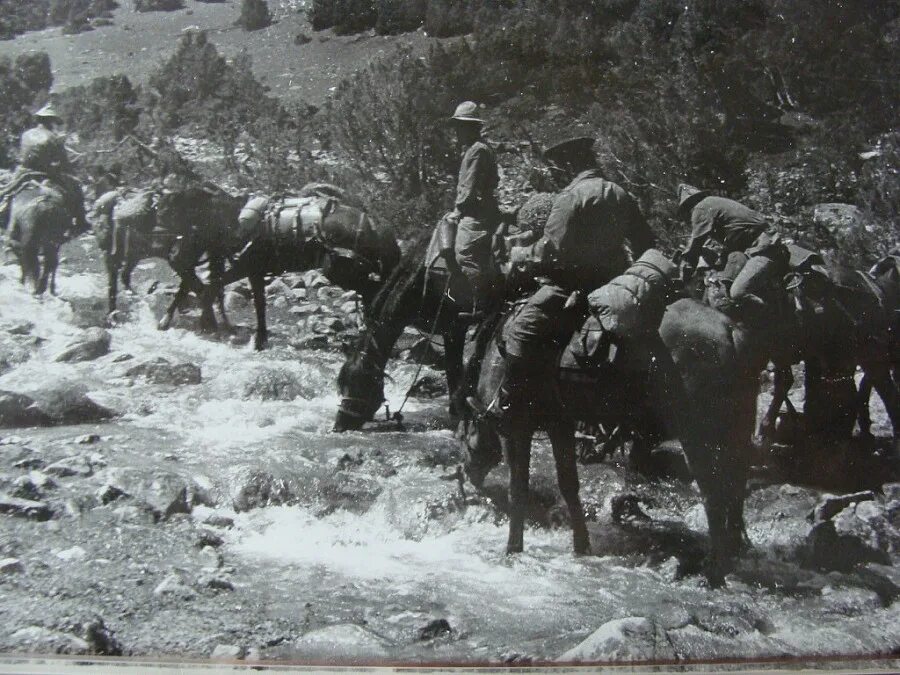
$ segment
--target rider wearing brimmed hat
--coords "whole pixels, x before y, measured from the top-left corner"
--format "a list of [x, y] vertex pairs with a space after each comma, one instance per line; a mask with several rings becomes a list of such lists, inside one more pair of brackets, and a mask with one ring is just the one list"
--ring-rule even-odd
[[[696, 267], [706, 245], [712, 240], [722, 247], [721, 260], [726, 259], [729, 253], [748, 249], [767, 228], [769, 224], [764, 215], [730, 199], [712, 195], [707, 191], [683, 183], [678, 186], [678, 217], [690, 221], [692, 229], [690, 241], [683, 251], [682, 259], [692, 267]], [[718, 261], [706, 261], [715, 267]]]
[[65, 136], [56, 132], [55, 128], [62, 120], [50, 102], [33, 114], [36, 124], [22, 133], [20, 140], [19, 167], [9, 184], [0, 191], [0, 226], [5, 228], [7, 223], [9, 201], [29, 179], [38, 174], [42, 174], [54, 181], [64, 191], [69, 210], [76, 221], [76, 231], [86, 231], [89, 227], [85, 214], [83, 193], [80, 184], [70, 175], [72, 170], [65, 144]]
[[[543, 155], [556, 177], [572, 181], [555, 199], [541, 239], [530, 247], [514, 247], [510, 256], [511, 263], [533, 272], [540, 286], [517, 311], [504, 329], [505, 348], [507, 355], [507, 375], [497, 400], [502, 411], [517, 390], [525, 390], [525, 381], [531, 377], [546, 377], [548, 366], [553, 366], [554, 358], [585, 318], [586, 304], [578, 296], [599, 287], [628, 268], [629, 258], [625, 245], [627, 239], [635, 258], [654, 245], [655, 239], [633, 196], [616, 184], [601, 177], [593, 151], [594, 138], [578, 137], [564, 140], [546, 149]], [[550, 394], [546, 403], [549, 408], [558, 408], [558, 398]], [[551, 390], [549, 384], [556, 379], [549, 376], [547, 391]]]
[[[478, 116], [478, 105], [471, 101], [464, 101], [457, 106], [450, 120], [462, 150], [454, 209], [442, 218], [440, 230], [440, 251], [451, 274], [461, 274], [469, 283], [468, 294], [471, 294], [476, 308], [484, 305], [492, 294], [492, 285], [496, 276], [492, 255], [492, 239], [501, 217], [496, 195], [499, 180], [497, 164], [494, 152], [481, 136], [484, 121]], [[455, 295], [466, 294], [458, 288], [450, 288]]]

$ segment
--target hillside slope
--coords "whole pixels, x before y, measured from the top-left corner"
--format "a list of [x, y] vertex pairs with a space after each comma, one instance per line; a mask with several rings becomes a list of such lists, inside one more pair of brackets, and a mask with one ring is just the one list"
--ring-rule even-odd
[[[277, 21], [268, 28], [248, 33], [233, 25], [240, 12], [240, 0], [232, 0], [222, 3], [209, 3], [187, 0], [185, 10], [141, 13], [133, 11], [133, 0], [124, 0], [114, 14], [113, 25], [74, 35], [64, 35], [60, 27], [22, 35], [11, 41], [0, 42], [0, 54], [14, 58], [23, 53], [46, 51], [53, 65], [54, 91], [88, 83], [95, 77], [124, 73], [135, 83], [143, 83], [149, 75], [171, 52], [180, 34], [191, 27], [207, 30], [210, 40], [228, 59], [245, 50], [251, 55], [256, 76], [284, 100], [320, 104], [336, 84], [358, 68], [390, 50], [399, 43], [420, 47], [430, 42], [420, 31], [397, 36], [375, 36], [372, 32], [350, 36], [336, 36], [330, 31], [313, 33], [304, 13], [287, 2], [269, 2]], [[311, 42], [301, 45], [295, 43], [298, 33], [311, 37]]]

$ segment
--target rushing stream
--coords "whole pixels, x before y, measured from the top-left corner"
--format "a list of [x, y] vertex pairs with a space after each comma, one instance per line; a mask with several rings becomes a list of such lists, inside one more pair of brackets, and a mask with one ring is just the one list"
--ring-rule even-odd
[[[668, 640], [655, 655], [664, 659], [888, 654], [900, 648], [900, 617], [896, 604], [849, 574], [802, 571], [790, 553], [810, 530], [805, 516], [821, 493], [803, 487], [757, 484], [748, 501], [748, 533], [755, 547], [722, 590], [709, 590], [696, 573], [706, 524], [695, 489], [675, 480], [647, 484], [616, 460], [580, 468], [595, 555], [574, 557], [569, 528], [561, 519], [547, 444], [539, 438], [533, 464], [536, 518], [526, 530], [525, 552], [511, 559], [503, 554], [506, 532], [502, 493], [505, 474], [501, 467], [488, 483], [488, 496], [463, 493], [453, 474], [459, 458], [457, 444], [446, 424], [446, 398], [410, 399], [403, 411], [411, 431], [400, 432], [385, 424], [362, 433], [331, 434], [337, 399], [334, 382], [343, 357], [339, 351], [295, 349], [292, 341], [306, 332], [309, 321], [268, 299], [274, 333], [270, 350], [255, 353], [247, 340], [254, 321], [249, 305], [230, 312], [238, 326], [233, 338], [200, 336], [195, 330], [196, 313], [183, 314], [168, 333], [155, 330], [166, 294], [146, 295], [152, 280], [173, 281], [164, 262], [144, 262], [135, 275], [135, 294], [121, 296], [125, 319], [111, 330], [112, 352], [93, 361], [70, 364], [51, 360], [83, 325], [100, 325], [105, 303], [105, 280], [90, 237], [66, 245], [59, 277], [59, 297], [34, 300], [19, 287], [17, 266], [0, 266], [0, 321], [4, 327], [29, 322], [40, 339], [33, 354], [0, 377], [0, 389], [27, 393], [61, 381], [77, 381], [94, 401], [119, 413], [115, 419], [89, 428], [103, 436], [101, 451], [108, 466], [151, 471], [170, 465], [210, 492], [208, 505], [195, 505], [191, 517], [197, 523], [215, 513], [233, 520], [220, 549], [240, 597], [253, 599], [256, 615], [290, 624], [294, 633], [263, 648], [263, 657], [319, 660], [349, 658], [384, 661], [541, 661], [559, 657], [610, 620], [644, 616], [662, 629]], [[202, 382], [192, 385], [164, 385], [124, 373], [135, 364], [157, 358], [200, 366]], [[609, 498], [630, 490], [646, 498], [652, 525], [617, 526], [610, 521]], [[248, 509], [235, 509], [249, 476], [263, 473], [279, 481], [283, 497]], [[84, 426], [4, 430], [3, 436], [20, 435], [36, 448], [86, 433]], [[415, 363], [393, 359], [386, 396], [396, 410], [416, 371]], [[292, 393], [288, 400], [260, 396], [253, 384], [273, 373]], [[171, 643], [144, 636], [135, 650], [158, 654]], [[439, 618], [451, 627], [434, 638], [420, 631]], [[123, 619], [114, 626], [123, 639], [140, 630]], [[883, 410], [877, 408], [875, 433], [886, 434]], [[170, 609], [191, 615], [188, 602]], [[426, 367], [423, 374], [440, 380], [442, 374]], [[0, 610], [15, 599], [0, 597]], [[227, 604], [219, 620], [230, 621]]]

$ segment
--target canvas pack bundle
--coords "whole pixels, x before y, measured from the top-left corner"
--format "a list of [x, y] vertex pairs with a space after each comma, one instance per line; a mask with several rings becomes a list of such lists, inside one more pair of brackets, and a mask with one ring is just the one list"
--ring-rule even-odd
[[656, 330], [665, 308], [667, 291], [677, 272], [677, 267], [658, 250], [648, 249], [626, 272], [589, 294], [588, 301], [592, 314], [598, 319], [605, 330], [620, 338], [634, 337]]

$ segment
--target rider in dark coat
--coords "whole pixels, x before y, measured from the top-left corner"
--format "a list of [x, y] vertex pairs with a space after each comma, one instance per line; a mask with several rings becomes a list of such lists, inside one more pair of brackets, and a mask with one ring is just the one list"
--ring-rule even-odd
[[[586, 309], [583, 294], [597, 288], [625, 270], [630, 262], [625, 242], [630, 244], [631, 254], [636, 258], [653, 245], [656, 239], [642, 215], [635, 199], [621, 187], [600, 177], [592, 148], [593, 138], [575, 138], [558, 143], [545, 151], [544, 156], [555, 173], [572, 181], [555, 199], [542, 239], [530, 247], [514, 248], [510, 256], [511, 263], [532, 269], [539, 287], [516, 312], [504, 328], [507, 374], [498, 399], [501, 410], [508, 406], [516, 391], [525, 389], [528, 378], [545, 376], [560, 350], [584, 320]], [[546, 402], [551, 408], [559, 404], [555, 396]]]

